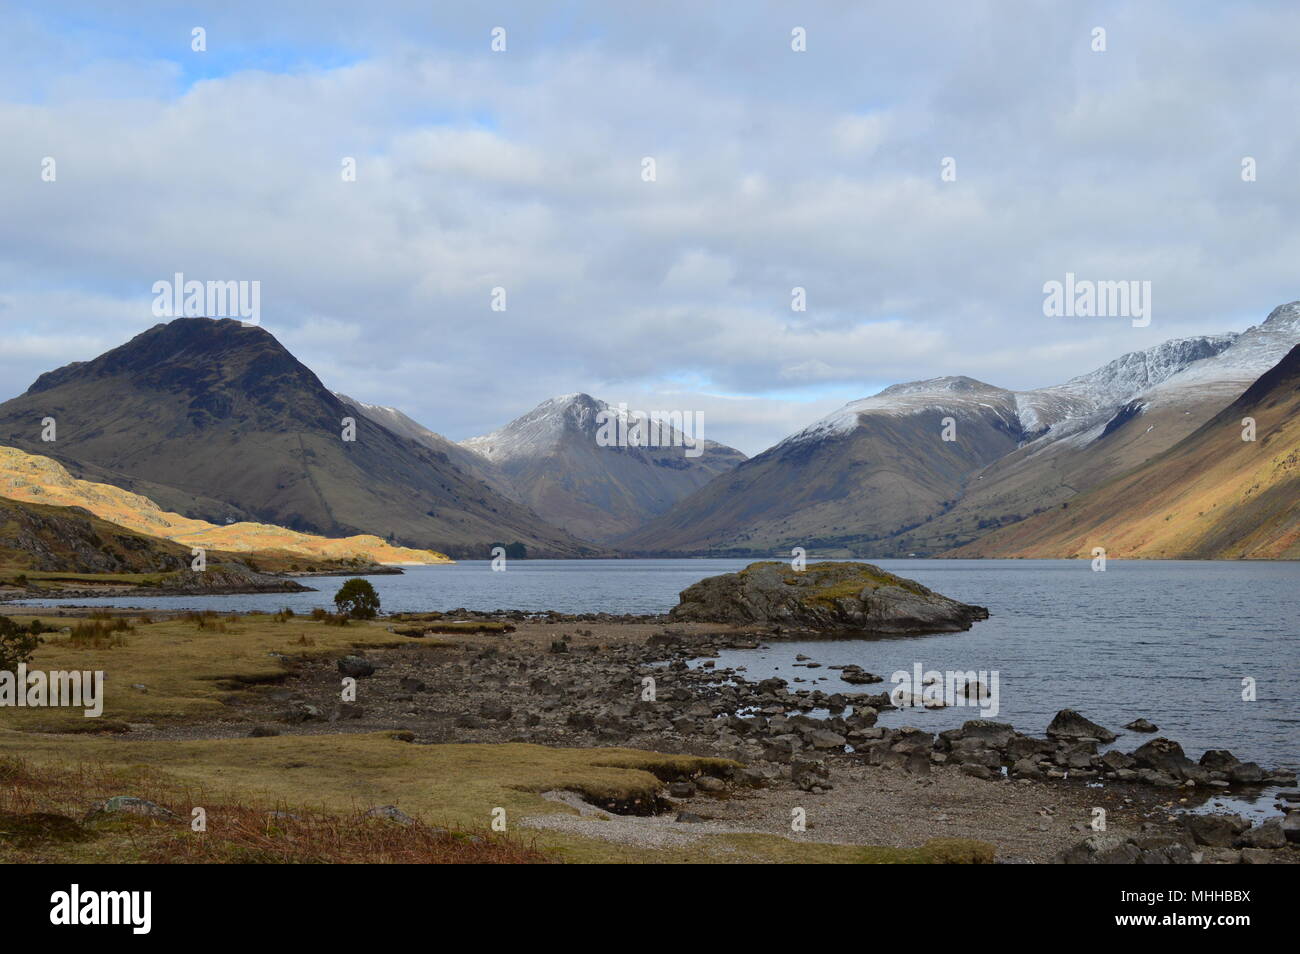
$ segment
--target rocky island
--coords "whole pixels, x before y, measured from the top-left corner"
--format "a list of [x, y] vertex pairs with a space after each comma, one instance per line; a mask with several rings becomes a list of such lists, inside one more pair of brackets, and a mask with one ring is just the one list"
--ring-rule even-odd
[[937, 593], [915, 582], [863, 562], [821, 562], [797, 571], [785, 562], [757, 562], [738, 572], [707, 578], [682, 591], [679, 605], [670, 612], [673, 620], [744, 625], [777, 625], [788, 628], [812, 630], [824, 635], [917, 635], [970, 630], [973, 622], [989, 618], [987, 608], [962, 603]]

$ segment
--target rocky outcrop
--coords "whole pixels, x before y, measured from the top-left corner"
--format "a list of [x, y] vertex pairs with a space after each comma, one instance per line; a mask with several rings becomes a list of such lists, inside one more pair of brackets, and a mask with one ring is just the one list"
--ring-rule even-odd
[[679, 605], [670, 612], [674, 619], [746, 625], [763, 624], [845, 634], [914, 635], [968, 630], [974, 621], [988, 618], [988, 610], [944, 597], [915, 582], [866, 563], [851, 562], [811, 564], [801, 571], [779, 562], [759, 562], [739, 572], [707, 578], [681, 592]]

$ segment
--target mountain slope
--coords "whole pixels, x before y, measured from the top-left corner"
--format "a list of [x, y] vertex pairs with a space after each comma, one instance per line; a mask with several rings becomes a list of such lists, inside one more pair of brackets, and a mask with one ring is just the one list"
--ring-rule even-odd
[[[1263, 324], [1241, 333], [1178, 339], [1126, 355], [1061, 385], [1016, 393], [958, 377], [896, 385], [871, 398], [852, 403], [701, 489], [658, 519], [616, 541], [620, 546], [643, 553], [774, 553], [795, 546], [814, 547], [823, 555], [897, 556], [940, 553], [1060, 504], [1137, 466], [1177, 443], [1220, 411], [1300, 341], [1300, 302], [1275, 308]], [[940, 419], [950, 414], [957, 419], [957, 443], [937, 446]]]
[[[1234, 402], [1177, 444], [1135, 469], [1057, 508], [990, 534], [947, 555], [956, 556], [1089, 557], [1093, 547], [1104, 547], [1110, 557], [1147, 557], [1193, 559], [1261, 558], [1300, 559], [1300, 349], [1298, 345]], [[1242, 441], [1243, 418], [1255, 418], [1256, 441]]]
[[[893, 386], [870, 398], [854, 402], [713, 481], [654, 521], [618, 540], [619, 547], [637, 552], [777, 552], [799, 545], [826, 554], [868, 551], [877, 542], [925, 519], [959, 496], [970, 474], [1015, 449], [1021, 436], [1013, 393], [963, 376]], [[956, 440], [943, 441], [944, 420], [954, 419]]]
[[367, 562], [395, 564], [432, 564], [448, 562], [446, 557], [432, 551], [397, 547], [371, 534], [329, 539], [264, 524], [242, 522], [222, 526], [164, 511], [149, 499], [111, 485], [78, 480], [54, 460], [7, 447], [0, 447], [0, 495], [14, 500], [65, 507], [79, 507], [118, 526], [177, 543], [234, 553], [274, 551], [311, 560], [363, 560]]
[[[406, 545], [462, 556], [485, 557], [492, 542], [522, 542], [532, 555], [578, 555], [591, 549], [456, 469], [447, 459], [354, 413], [267, 332], [229, 319], [182, 318], [153, 328], [91, 362], [78, 362], [41, 376], [26, 393], [0, 406], [0, 443], [57, 459], [78, 477], [111, 484], [145, 495], [166, 509], [217, 523], [246, 518], [325, 536], [373, 533]], [[57, 442], [40, 441], [40, 421], [48, 415], [57, 421]], [[344, 417], [356, 417], [355, 442], [341, 439]]]
[[605, 543], [643, 524], [718, 475], [730, 471], [746, 458], [739, 451], [705, 439], [698, 457], [687, 456], [681, 431], [666, 428], [658, 440], [662, 446], [601, 446], [596, 439], [602, 412], [616, 413], [606, 402], [578, 393], [550, 399], [496, 432], [462, 441], [462, 447], [478, 456], [488, 470], [486, 479], [507, 494], [527, 504], [543, 518], [583, 538]]
[[978, 538], [981, 534], [1051, 508], [1138, 466], [1182, 440], [1233, 401], [1300, 342], [1300, 302], [1274, 308], [1264, 323], [1239, 334], [1173, 340], [1143, 352], [1133, 353], [1066, 384], [1021, 395], [1022, 404], [1082, 391], [1092, 394], [1091, 409], [1057, 420], [1050, 429], [976, 475], [963, 498], [947, 511], [894, 541], [896, 552], [938, 553]]
[[397, 435], [420, 443], [435, 453], [444, 456], [450, 464], [465, 474], [482, 481], [498, 492], [518, 502], [509, 484], [489, 461], [415, 421], [397, 408], [366, 403], [335, 391], [338, 398], [355, 411]]

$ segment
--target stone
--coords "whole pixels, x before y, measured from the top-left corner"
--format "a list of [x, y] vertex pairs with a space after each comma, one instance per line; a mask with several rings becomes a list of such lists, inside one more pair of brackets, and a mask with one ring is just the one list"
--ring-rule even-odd
[[1238, 847], [1260, 849], [1275, 849], [1284, 848], [1287, 841], [1281, 818], [1275, 817], [1266, 820], [1243, 833], [1236, 843]]
[[1093, 722], [1072, 709], [1068, 708], [1058, 711], [1045, 731], [1050, 739], [1093, 739], [1106, 743], [1112, 742], [1117, 738], [1117, 734]]
[[1265, 774], [1260, 766], [1252, 761], [1234, 765], [1228, 771], [1229, 780], [1234, 784], [1245, 785], [1258, 785], [1264, 782]]
[[1194, 764], [1185, 755], [1180, 745], [1175, 741], [1162, 737], [1157, 737], [1145, 743], [1132, 753], [1135, 763], [1142, 768], [1155, 771], [1175, 780], [1184, 778]]
[[1200, 765], [1210, 770], [1226, 772], [1235, 765], [1239, 764], [1239, 760], [1228, 751], [1212, 749], [1206, 751], [1199, 760]]
[[111, 797], [92, 806], [84, 821], [89, 822], [106, 816], [128, 814], [140, 817], [170, 822], [182, 822], [181, 817], [170, 810], [151, 801], [139, 797], [118, 795]]
[[373, 807], [366, 811], [363, 817], [384, 820], [408, 827], [416, 824], [414, 819], [396, 807], [391, 805]]
[[1130, 864], [1137, 863], [1142, 853], [1140, 849], [1121, 836], [1109, 833], [1097, 833], [1087, 837], [1076, 845], [1062, 852], [1057, 859], [1058, 863], [1069, 864]]
[[1183, 822], [1184, 828], [1196, 844], [1216, 848], [1231, 848], [1241, 834], [1250, 827], [1250, 822], [1237, 815], [1205, 814], [1184, 815]]
[[1278, 863], [1279, 859], [1279, 852], [1258, 848], [1241, 848], [1240, 856], [1242, 864], [1269, 864]]
[[364, 678], [372, 676], [376, 670], [374, 664], [362, 657], [355, 655], [347, 655], [337, 661], [337, 669], [343, 676], [355, 678]]
[[1123, 727], [1127, 730], [1135, 732], [1150, 733], [1158, 731], [1158, 726], [1144, 718], [1138, 718]]

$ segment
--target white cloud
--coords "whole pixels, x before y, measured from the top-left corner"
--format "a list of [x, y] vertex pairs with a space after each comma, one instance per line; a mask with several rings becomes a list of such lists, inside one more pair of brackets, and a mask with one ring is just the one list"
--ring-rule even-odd
[[[962, 373], [1014, 388], [1051, 384], [1164, 338], [1257, 323], [1275, 303], [1292, 299], [1300, 239], [1290, 222], [1300, 196], [1300, 134], [1288, 120], [1300, 71], [1283, 38], [1297, 35], [1300, 12], [1264, 3], [1229, 24], [1171, 3], [1089, 8], [931, 4], [870, 10], [815, 3], [802, 10], [810, 51], [791, 53], [787, 15], [672, 1], [652, 11], [580, 5], [567, 30], [530, 5], [503, 6], [511, 50], [491, 55], [480, 17], [385, 2], [347, 15], [327, 3], [308, 21], [237, 1], [212, 18], [210, 60], [188, 59], [188, 26], [162, 7], [144, 6], [126, 31], [92, 26], [93, 6], [71, 5], [57, 24], [31, 12], [0, 43], [0, 245], [6, 398], [59, 362], [86, 358], [151, 325], [149, 285], [180, 270], [190, 277], [261, 280], [263, 322], [330, 384], [365, 400], [397, 401], [424, 424], [458, 438], [496, 427], [554, 392], [639, 390], [653, 407], [680, 404], [683, 379], [711, 410], [711, 436], [753, 453], [837, 406], [892, 381]], [[1153, 281], [1156, 312], [1150, 329], [1043, 320], [1041, 284], [1066, 273]], [[1094, 21], [1109, 24], [1109, 52], [1093, 55], [1085, 40]], [[1259, 157], [1260, 181], [1240, 181], [1240, 156]], [[491, 312], [488, 296], [496, 285], [508, 289], [508, 311]], [[790, 312], [790, 289], [807, 288], [809, 311]], [[42, 157], [58, 159], [57, 182], [39, 180]], [[957, 159], [957, 181], [940, 181], [941, 157]], [[641, 158], [656, 157], [658, 181], [641, 181]], [[341, 181], [342, 157], [357, 159], [357, 182]]]

